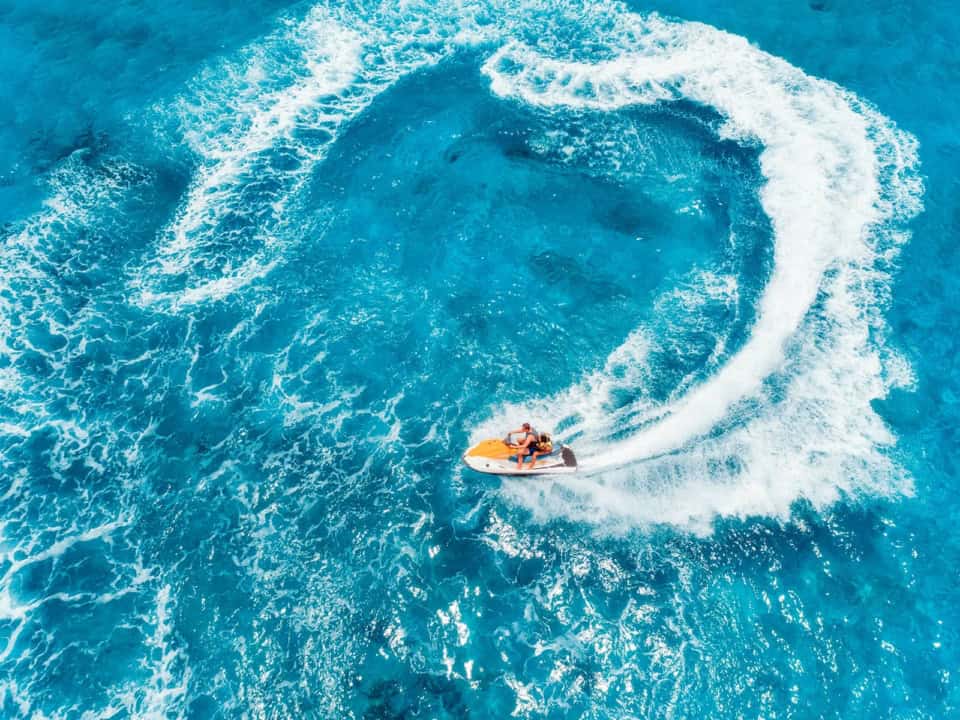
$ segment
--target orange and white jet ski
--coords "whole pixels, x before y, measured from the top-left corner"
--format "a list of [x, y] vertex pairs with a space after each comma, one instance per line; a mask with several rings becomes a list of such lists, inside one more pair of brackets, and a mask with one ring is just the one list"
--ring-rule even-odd
[[517, 467], [517, 446], [511, 443], [509, 435], [506, 439], [489, 439], [481, 441], [467, 450], [463, 456], [464, 463], [473, 470], [484, 473], [510, 476], [567, 474], [577, 472], [577, 462], [572, 449], [565, 445], [554, 445], [548, 436], [542, 436], [538, 446], [540, 454], [531, 468], [529, 457], [525, 457], [522, 468]]

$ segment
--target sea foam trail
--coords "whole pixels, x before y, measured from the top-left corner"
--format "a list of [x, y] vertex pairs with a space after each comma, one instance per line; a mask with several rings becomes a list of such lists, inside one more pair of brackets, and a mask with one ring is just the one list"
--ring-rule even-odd
[[[198, 172], [174, 221], [164, 230], [155, 263], [134, 281], [142, 304], [188, 305], [229, 294], [270, 271], [272, 264], [269, 248], [286, 204], [301, 179], [319, 157], [341, 123], [357, 111], [364, 100], [342, 94], [354, 84], [360, 70], [361, 37], [313, 11], [301, 23], [290, 23], [275, 37], [248, 50], [240, 64], [225, 64], [203, 74], [195, 97], [181, 99], [178, 108], [188, 143], [201, 160]], [[236, 250], [249, 246], [249, 255], [237, 265], [218, 266], [217, 245], [227, 243]], [[294, 142], [293, 137], [299, 127], [310, 127], [320, 140], [313, 145]], [[252, 208], [244, 187], [261, 187], [264, 194]], [[278, 173], [274, 168], [278, 154], [286, 172]]]
[[[703, 525], [716, 515], [788, 514], [792, 503], [802, 496], [819, 505], [835, 501], [841, 492], [909, 490], [909, 482], [881, 450], [894, 440], [869, 403], [910, 374], [882, 348], [883, 321], [878, 309], [886, 296], [888, 278], [879, 267], [906, 237], [896, 225], [917, 211], [919, 203], [915, 141], [850, 93], [832, 83], [807, 76], [798, 69], [749, 45], [746, 40], [700, 24], [632, 17], [634, 43], [617, 48], [615, 57], [594, 63], [548, 57], [521, 43], [508, 43], [483, 66], [495, 93], [547, 108], [609, 110], [682, 98], [712, 107], [724, 118], [723, 136], [761, 145], [762, 203], [774, 230], [774, 268], [758, 304], [750, 338], [712, 376], [654, 411], [659, 419], [623, 440], [606, 441], [619, 430], [602, 416], [608, 387], [621, 383], [603, 371], [531, 411], [549, 424], [565, 415], [579, 415], [587, 476], [546, 487], [509, 482], [505, 491], [547, 517], [558, 514], [602, 522], [616, 519]], [[764, 385], [775, 374], [787, 388], [776, 400]], [[640, 331], [610, 358], [637, 353]], [[709, 435], [722, 423], [734, 426], [719, 437]], [[504, 411], [489, 426], [508, 422]]]
[[360, 114], [381, 93], [401, 77], [442, 59], [453, 49], [478, 38], [470, 23], [459, 21], [454, 13], [435, 25], [423, 24], [423, 12], [438, 10], [433, 5], [418, 11], [415, 2], [367, 19], [342, 8], [313, 7], [301, 21], [287, 20], [279, 32], [246, 48], [239, 56], [218, 62], [197, 77], [193, 90], [174, 106], [185, 139], [200, 161], [197, 173], [175, 218], [162, 232], [158, 249], [147, 270], [132, 281], [140, 303], [175, 309], [226, 297], [271, 272], [284, 248], [285, 215], [317, 164], [324, 159], [345, 125]]
[[[519, 408], [500, 408], [479, 433], [515, 422], [515, 413], [539, 415], [544, 426], [563, 421], [583, 457], [585, 473], [574, 481], [551, 485], [505, 484], [505, 492], [547, 516], [562, 515], [601, 522], [661, 520], [682, 525], [706, 523], [717, 515], [785, 514], [801, 496], [821, 506], [845, 493], [909, 491], [909, 480], [890, 462], [886, 449], [894, 440], [870, 404], [897, 382], [909, 382], [909, 369], [884, 347], [882, 308], [890, 284], [884, 268], [906, 235], [902, 225], [919, 207], [915, 141], [862, 101], [833, 83], [815, 78], [737, 37], [704, 25], [630, 14], [618, 3], [549, 7], [557, 25], [544, 33], [537, 3], [490, 8], [486, 3], [410, 4], [364, 18], [322, 7], [199, 78], [196, 96], [182, 102], [183, 131], [200, 159], [199, 172], [177, 216], [163, 234], [156, 260], [134, 282], [142, 302], [174, 309], [225, 297], [264, 275], [281, 259], [284, 212], [342, 128], [395, 80], [466, 46], [498, 46], [484, 66], [494, 93], [557, 112], [614, 111], [627, 106], [685, 99], [715, 109], [723, 119], [722, 137], [762, 147], [759, 166], [766, 181], [759, 198], [773, 228], [773, 267], [747, 341], [706, 380], [687, 384], [664, 404], [651, 401], [648, 353], [656, 334], [639, 327], [598, 372], [552, 399]], [[626, 386], [639, 401], [612, 412], [611, 394]]]
[[[313, 8], [301, 22], [288, 22], [278, 34], [247, 49], [238, 60], [222, 62], [201, 75], [194, 95], [181, 99], [177, 106], [186, 139], [200, 160], [199, 170], [176, 217], [163, 233], [157, 256], [147, 272], [134, 279], [141, 304], [159, 304], [174, 308], [225, 297], [268, 273], [275, 264], [275, 251], [288, 203], [335, 140], [342, 125], [357, 115], [400, 74], [393, 60], [369, 45], [375, 38], [339, 23], [323, 8]], [[405, 72], [433, 58], [408, 58]]]

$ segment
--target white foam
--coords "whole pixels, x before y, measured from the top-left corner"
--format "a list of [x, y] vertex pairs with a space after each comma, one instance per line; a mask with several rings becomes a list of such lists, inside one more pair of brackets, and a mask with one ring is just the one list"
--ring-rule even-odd
[[[222, 300], [268, 274], [288, 240], [282, 237], [284, 215], [344, 127], [399, 78], [446, 57], [452, 52], [502, 35], [504, 24], [529, 22], [531, 16], [522, 8], [449, 0], [384, 5], [371, 14], [358, 15], [354, 8], [317, 4], [300, 20], [286, 19], [276, 32], [200, 73], [190, 92], [173, 106], [185, 140], [200, 160], [194, 179], [173, 221], [161, 232], [155, 253], [130, 281], [137, 303], [176, 312], [199, 303]], [[275, 184], [270, 200], [257, 199], [258, 208], [251, 208], [242, 191], [266, 177]], [[207, 261], [214, 265], [215, 250], [234, 239], [244, 246], [231, 248], [231, 260], [238, 259], [238, 267], [202, 267]], [[232, 218], [257, 212], [255, 227], [238, 232], [229, 228]], [[281, 149], [293, 167], [271, 168], [266, 156]], [[314, 140], [299, 140], [298, 131], [308, 131]], [[491, 9], [500, 23], [492, 22]]]
[[[178, 215], [163, 237], [153, 268], [135, 281], [141, 301], [176, 308], [225, 298], [273, 269], [285, 210], [342, 127], [395, 80], [466, 45], [493, 40], [499, 47], [483, 66], [495, 94], [549, 109], [606, 111], [683, 99], [715, 109], [723, 119], [722, 137], [760, 146], [760, 168], [766, 182], [759, 196], [773, 228], [773, 268], [758, 305], [748, 340], [705, 378], [690, 376], [665, 403], [651, 401], [651, 349], [660, 341], [653, 331], [639, 327], [599, 370], [557, 396], [535, 404], [496, 408], [483, 433], [523, 414], [545, 427], [565, 418], [582, 458], [585, 474], [552, 486], [505, 483], [505, 493], [546, 517], [561, 515], [603, 523], [616, 518], [626, 525], [649, 521], [704, 526], [716, 515], [788, 514], [797, 498], [827, 505], [845, 493], [909, 491], [909, 479], [889, 461], [887, 449], [894, 440], [870, 404], [910, 371], [888, 370], [881, 307], [889, 289], [883, 269], [905, 237], [900, 224], [919, 208], [915, 141], [868, 105], [835, 84], [811, 76], [738, 37], [701, 24], [630, 14], [620, 3], [548, 7], [576, 32], [541, 33], [538, 3], [490, 8], [486, 3], [419, 6], [413, 2], [361, 19], [346, 10], [314, 8], [302, 22], [287, 22], [279, 33], [200, 77], [197, 97], [182, 104], [185, 135], [202, 160], [198, 175]], [[223, 220], [242, 208], [241, 190], [266, 151], [289, 151], [296, 167], [277, 173], [278, 191], [230, 268], [196, 270], [208, 249], [224, 243]], [[331, 139], [311, 146], [296, 141], [297, 128], [323, 128]], [[736, 278], [705, 284], [702, 292], [736, 295]], [[615, 409], [610, 399], [625, 387], [639, 400]], [[291, 43], [301, 54], [291, 62]]]
[[[363, 41], [356, 33], [335, 23], [317, 8], [298, 24], [286, 27], [277, 36], [248, 50], [239, 67], [224, 62], [218, 69], [219, 82], [210, 71], [200, 78], [208, 83], [194, 98], [181, 100], [179, 107], [188, 142], [201, 158], [201, 165], [184, 202], [171, 225], [163, 233], [156, 261], [133, 281], [142, 304], [189, 305], [226, 296], [270, 271], [272, 234], [298, 184], [323, 153], [324, 146], [312, 148], [290, 141], [297, 127], [328, 131], [332, 138], [340, 124], [357, 112], [364, 103], [345, 93], [357, 80]], [[251, 211], [240, 196], [242, 188], [262, 179], [256, 176], [256, 159], [282, 142], [287, 142], [296, 170], [282, 174], [283, 190], [273, 202], [265, 202], [252, 238], [241, 238], [257, 248], [235, 268], [227, 268], [212, 277], [194, 277], [193, 266], [202, 261], [202, 252], [210, 246], [229, 240], [232, 233], [223, 225], [232, 216]], [[184, 277], [188, 287], [163, 290], [163, 279], [169, 276]], [[300, 62], [289, 62], [290, 44], [301, 50]], [[206, 96], [213, 88], [217, 92], [212, 99]]]
[[[237, 60], [223, 62], [200, 76], [196, 95], [178, 104], [185, 137], [202, 162], [176, 219], [163, 231], [156, 259], [131, 282], [141, 304], [165, 306], [172, 310], [224, 298], [266, 275], [274, 268], [285, 213], [313, 170], [324, 157], [344, 125], [359, 114], [397, 78], [441, 57], [446, 48], [430, 49], [420, 37], [416, 43], [408, 43], [410, 30], [403, 24], [393, 30], [398, 38], [355, 17], [335, 18], [333, 11], [317, 6], [300, 22], [287, 22], [279, 33], [248, 48]], [[236, 231], [227, 229], [232, 217], [257, 211], [255, 226], [235, 238], [245, 246], [231, 248], [232, 256], [241, 255], [238, 266], [197, 272], [196, 267], [205, 263], [204, 251], [229, 242]], [[242, 192], [265, 177], [276, 185], [251, 209]], [[266, 153], [282, 150], [292, 167], [276, 170], [263, 161]], [[298, 140], [297, 131], [310, 131], [312, 141]], [[291, 61], [291, 45], [300, 51], [300, 57]], [[179, 279], [169, 290], [170, 279]]]
[[[715, 515], [789, 515], [792, 503], [803, 496], [821, 507], [845, 493], [909, 491], [909, 479], [890, 462], [883, 449], [894, 440], [869, 403], [888, 391], [881, 360], [883, 328], [878, 307], [885, 298], [887, 279], [876, 263], [882, 253], [886, 261], [904, 236], [889, 226], [918, 210], [919, 185], [914, 175], [916, 143], [870, 107], [835, 84], [812, 77], [734, 36], [698, 23], [678, 23], [626, 15], [620, 36], [632, 40], [611, 50], [612, 58], [593, 63], [549, 57], [519, 42], [506, 43], [484, 66], [494, 92], [547, 108], [608, 110], [681, 98], [715, 108], [724, 119], [724, 136], [761, 145], [760, 168], [767, 181], [759, 196], [774, 230], [774, 268], [759, 303], [749, 340], [709, 377], [658, 409], [660, 419], [623, 440], [605, 441], [618, 428], [597, 410], [606, 404], [605, 383], [620, 382], [605, 370], [533, 409], [555, 407], [586, 416], [583, 467], [590, 474], [549, 486], [507, 482], [505, 492], [545, 518], [558, 514], [599, 523], [665, 522], [705, 527]], [[775, 374], [786, 387], [776, 399], [764, 386]], [[525, 412], [513, 407], [496, 411], [494, 425]], [[708, 437], [722, 421], [736, 426], [719, 437]], [[635, 337], [612, 356], [633, 351]]]
[[[93, 224], [99, 212], [114, 209], [124, 192], [146, 181], [147, 173], [117, 158], [102, 159], [93, 166], [87, 162], [89, 151], [82, 149], [74, 152], [53, 169], [45, 181], [50, 192], [38, 212], [13, 226], [13, 231], [0, 237], [0, 355], [14, 361], [28, 348], [54, 361], [44, 349], [33, 347], [23, 325], [28, 315], [35, 323], [44, 325], [52, 335], [70, 335], [70, 315], [62, 312], [63, 292], [59, 277], [50, 271], [64, 261], [51, 259], [69, 242], [71, 255], [79, 254], [83, 240], [77, 238], [78, 232]], [[24, 390], [32, 381], [19, 370], [17, 362], [10, 362], [0, 373], [0, 393], [9, 394], [8, 407], [26, 422], [32, 417], [43, 417], [47, 414], [26, 397]], [[10, 422], [0, 423], [0, 433], [24, 436], [28, 432], [24, 427]], [[78, 321], [84, 314], [79, 312], [71, 321]]]

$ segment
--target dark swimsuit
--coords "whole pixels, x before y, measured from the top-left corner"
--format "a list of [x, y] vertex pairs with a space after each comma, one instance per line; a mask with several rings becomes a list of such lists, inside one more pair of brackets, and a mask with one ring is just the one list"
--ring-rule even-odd
[[527, 437], [533, 436], [533, 440], [525, 449], [525, 454], [531, 454], [539, 449], [539, 445], [537, 433], [529, 432], [525, 435], [525, 439]]

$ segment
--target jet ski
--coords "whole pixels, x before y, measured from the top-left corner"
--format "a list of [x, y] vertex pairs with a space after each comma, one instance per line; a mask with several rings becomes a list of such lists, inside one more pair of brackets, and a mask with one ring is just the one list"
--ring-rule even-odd
[[534, 465], [530, 466], [529, 457], [525, 457], [522, 468], [517, 468], [517, 446], [510, 442], [511, 438], [508, 436], [503, 439], [490, 439], [484, 440], [469, 448], [463, 455], [463, 461], [469, 468], [482, 473], [511, 476], [569, 474], [577, 471], [577, 462], [573, 450], [565, 445], [554, 445], [548, 436], [539, 442], [540, 451]]

